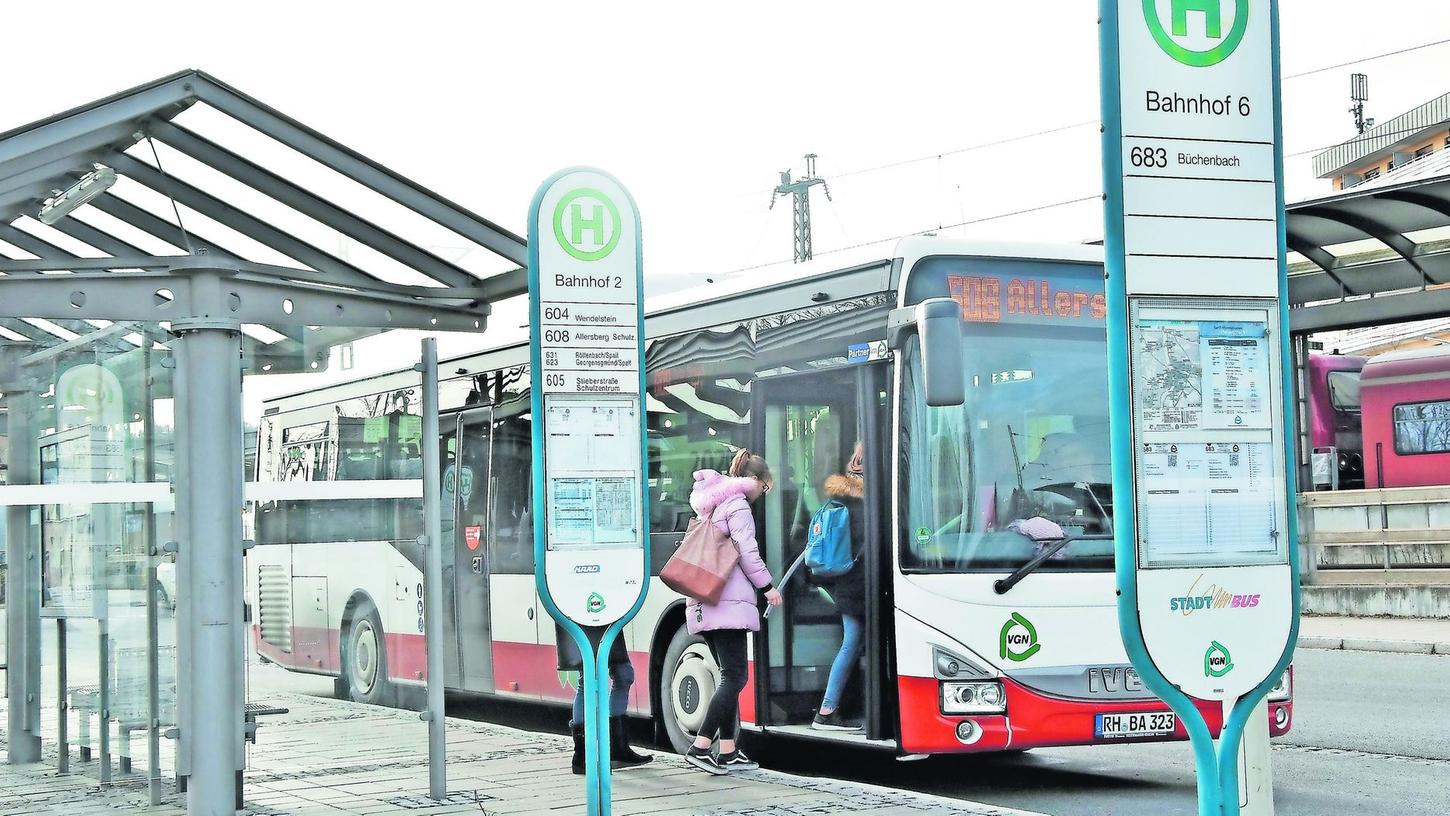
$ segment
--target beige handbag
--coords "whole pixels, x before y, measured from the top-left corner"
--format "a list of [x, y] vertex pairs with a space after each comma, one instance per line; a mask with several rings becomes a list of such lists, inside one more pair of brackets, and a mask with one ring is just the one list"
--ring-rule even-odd
[[661, 582], [675, 591], [702, 603], [713, 604], [718, 602], [728, 579], [739, 559], [739, 552], [729, 534], [720, 530], [710, 521], [696, 517], [690, 520], [685, 536], [660, 573]]

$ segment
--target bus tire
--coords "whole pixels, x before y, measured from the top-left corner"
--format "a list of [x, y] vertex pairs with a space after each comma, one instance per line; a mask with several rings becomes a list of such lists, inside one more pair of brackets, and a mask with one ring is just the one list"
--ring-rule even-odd
[[720, 672], [703, 638], [689, 633], [682, 623], [673, 636], [666, 651], [662, 669], [660, 690], [661, 716], [670, 744], [675, 751], [682, 754], [689, 748], [700, 725], [711, 697], [719, 684]]
[[346, 627], [342, 655], [342, 676], [336, 685], [338, 690], [346, 687], [347, 697], [357, 702], [375, 705], [390, 705], [391, 690], [388, 678], [385, 638], [378, 611], [371, 601], [364, 599], [358, 603]]

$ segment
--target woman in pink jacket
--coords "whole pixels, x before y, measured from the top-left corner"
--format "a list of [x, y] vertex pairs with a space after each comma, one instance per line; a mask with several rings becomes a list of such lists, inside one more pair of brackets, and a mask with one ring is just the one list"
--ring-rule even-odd
[[[715, 775], [759, 767], [737, 748], [738, 701], [747, 679], [747, 632], [761, 629], [756, 593], [762, 590], [769, 605], [778, 606], [782, 599], [759, 552], [751, 504], [774, 487], [770, 469], [763, 458], [742, 449], [733, 459], [726, 476], [712, 470], [697, 471], [690, 501], [696, 514], [730, 535], [741, 556], [716, 604], [703, 604], [691, 599], [687, 601], [686, 617], [688, 632], [703, 635], [721, 671], [721, 680], [711, 699], [697, 737], [685, 757], [688, 763]], [[718, 752], [711, 752], [716, 738], [720, 739]]]

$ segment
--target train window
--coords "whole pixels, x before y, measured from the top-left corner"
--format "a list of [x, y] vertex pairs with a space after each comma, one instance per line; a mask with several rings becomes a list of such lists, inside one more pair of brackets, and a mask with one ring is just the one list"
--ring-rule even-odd
[[1357, 413], [1361, 411], [1360, 383], [1360, 373], [1356, 371], [1332, 371], [1327, 374], [1328, 389], [1331, 403], [1334, 409], [1340, 411], [1347, 411]]
[[1397, 405], [1393, 407], [1394, 441], [1396, 454], [1408, 455], [1450, 452], [1450, 400], [1443, 401]]

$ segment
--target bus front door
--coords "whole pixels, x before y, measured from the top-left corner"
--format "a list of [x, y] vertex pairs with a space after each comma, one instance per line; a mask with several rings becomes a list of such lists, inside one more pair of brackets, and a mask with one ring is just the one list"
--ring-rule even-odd
[[451, 687], [467, 691], [487, 692], [494, 690], [490, 622], [490, 574], [484, 530], [488, 529], [488, 488], [492, 463], [492, 407], [469, 410], [458, 415], [452, 438], [444, 434], [445, 453], [442, 485], [443, 499], [443, 537], [453, 555], [445, 558], [445, 585], [449, 592], [445, 605], [446, 660]]
[[[810, 519], [829, 498], [825, 484], [831, 476], [844, 473], [857, 443], [867, 441], [864, 422], [879, 422], [883, 412], [866, 408], [877, 403], [862, 396], [868, 391], [876, 395], [874, 370], [869, 376], [866, 365], [757, 380], [754, 432], [757, 446], [772, 468], [776, 486], [763, 500], [763, 513], [757, 511], [762, 551], [773, 576], [779, 581], [804, 550]], [[842, 639], [842, 618], [824, 580], [817, 586], [802, 563], [783, 588], [785, 603], [771, 614], [755, 646], [757, 723], [771, 730], [807, 730], [821, 702]], [[880, 722], [880, 701], [866, 691], [878, 685], [872, 661], [861, 659], [844, 692], [838, 708], [847, 720]], [[874, 637], [878, 626], [867, 625], [866, 638]]]

